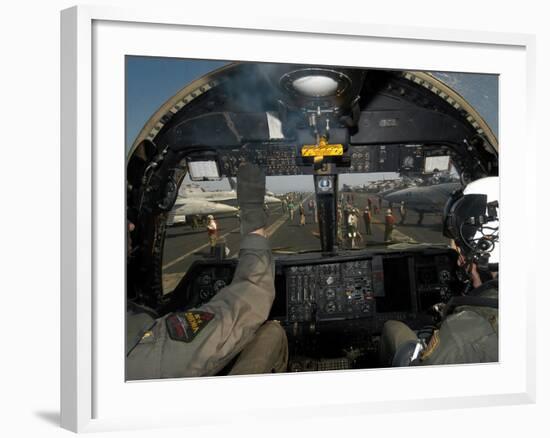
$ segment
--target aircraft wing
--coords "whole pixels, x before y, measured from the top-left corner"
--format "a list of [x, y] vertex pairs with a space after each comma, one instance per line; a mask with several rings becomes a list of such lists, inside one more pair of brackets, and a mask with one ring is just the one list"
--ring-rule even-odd
[[237, 208], [224, 204], [203, 199], [183, 198], [180, 197], [176, 202], [173, 212], [177, 215], [206, 215], [210, 214], [215, 215], [233, 213], [237, 213]]
[[382, 195], [384, 200], [392, 203], [397, 207], [401, 202], [405, 203], [406, 208], [422, 213], [442, 213], [444, 207], [449, 197], [453, 191], [460, 187], [460, 183], [446, 183], [437, 185], [427, 186], [411, 187], [395, 191]]

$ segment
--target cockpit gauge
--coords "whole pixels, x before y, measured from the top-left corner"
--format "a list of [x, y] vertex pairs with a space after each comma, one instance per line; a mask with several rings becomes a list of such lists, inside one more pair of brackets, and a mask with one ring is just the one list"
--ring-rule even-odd
[[403, 168], [408, 169], [412, 168], [414, 165], [414, 160], [413, 156], [408, 155], [403, 159], [402, 166]]
[[210, 297], [210, 292], [208, 288], [201, 288], [199, 291], [199, 296], [202, 301], [205, 301], [209, 299]]
[[323, 193], [332, 191], [332, 181], [329, 177], [318, 178], [318, 185], [319, 191]]
[[214, 283], [213, 288], [215, 292], [216, 293], [220, 291], [220, 290], [226, 286], [226, 282], [222, 280], [218, 280]]
[[205, 286], [210, 284], [212, 280], [211, 276], [206, 274], [199, 277], [198, 283], [199, 281], [199, 284]]
[[441, 272], [440, 270], [439, 277], [441, 282], [444, 283], [448, 282], [450, 279], [450, 272], [446, 270], [442, 270]]
[[333, 313], [335, 310], [336, 312], [336, 305], [334, 301], [330, 301], [326, 304], [325, 311], [328, 313]]

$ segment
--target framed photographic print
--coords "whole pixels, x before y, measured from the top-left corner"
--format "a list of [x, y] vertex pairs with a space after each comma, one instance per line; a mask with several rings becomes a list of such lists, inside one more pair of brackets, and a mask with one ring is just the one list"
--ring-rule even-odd
[[269, 18], [226, 22], [162, 12], [149, 13], [79, 6], [62, 12], [62, 426], [76, 431], [200, 424], [214, 416], [219, 424], [241, 418], [304, 417], [532, 402], [534, 395], [534, 312], [528, 308], [530, 265], [513, 250], [525, 244], [518, 233], [522, 220], [513, 212], [535, 202], [528, 188], [536, 176], [526, 170], [536, 151], [527, 119], [532, 109], [533, 40], [531, 36], [335, 23], [288, 23]]

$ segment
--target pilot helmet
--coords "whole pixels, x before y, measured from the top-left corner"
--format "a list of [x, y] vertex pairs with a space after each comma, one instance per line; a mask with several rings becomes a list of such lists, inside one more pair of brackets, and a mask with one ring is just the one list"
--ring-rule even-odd
[[392, 214], [392, 210], [391, 209], [387, 209], [386, 215], [391, 215]]
[[209, 220], [213, 220], [214, 219], [213, 215], [208, 215], [207, 218]]
[[443, 233], [446, 237], [452, 238], [460, 249], [467, 260], [476, 262], [480, 270], [498, 271], [499, 249], [499, 177], [485, 177], [469, 183], [465, 188], [455, 191], [448, 200], [444, 210]]

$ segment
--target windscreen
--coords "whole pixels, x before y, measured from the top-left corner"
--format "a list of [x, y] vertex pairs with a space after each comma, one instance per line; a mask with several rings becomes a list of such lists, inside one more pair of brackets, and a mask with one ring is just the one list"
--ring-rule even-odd
[[[461, 185], [455, 170], [445, 171], [430, 169], [428, 173], [414, 177], [390, 173], [339, 174], [337, 208], [337, 238], [339, 250], [383, 249], [399, 243], [447, 244], [449, 240], [442, 235], [442, 211], [449, 194]], [[236, 197], [236, 178], [223, 178], [219, 181], [193, 181], [187, 176], [181, 184], [176, 202], [169, 215], [163, 254], [163, 271], [164, 293], [172, 291], [194, 261], [209, 256], [213, 244], [224, 243], [227, 258], [238, 257], [240, 234], [239, 210]], [[312, 175], [267, 176], [264, 206], [268, 219], [267, 230], [274, 254], [296, 254], [320, 250], [319, 214]], [[214, 221], [215, 233], [210, 222]]]

